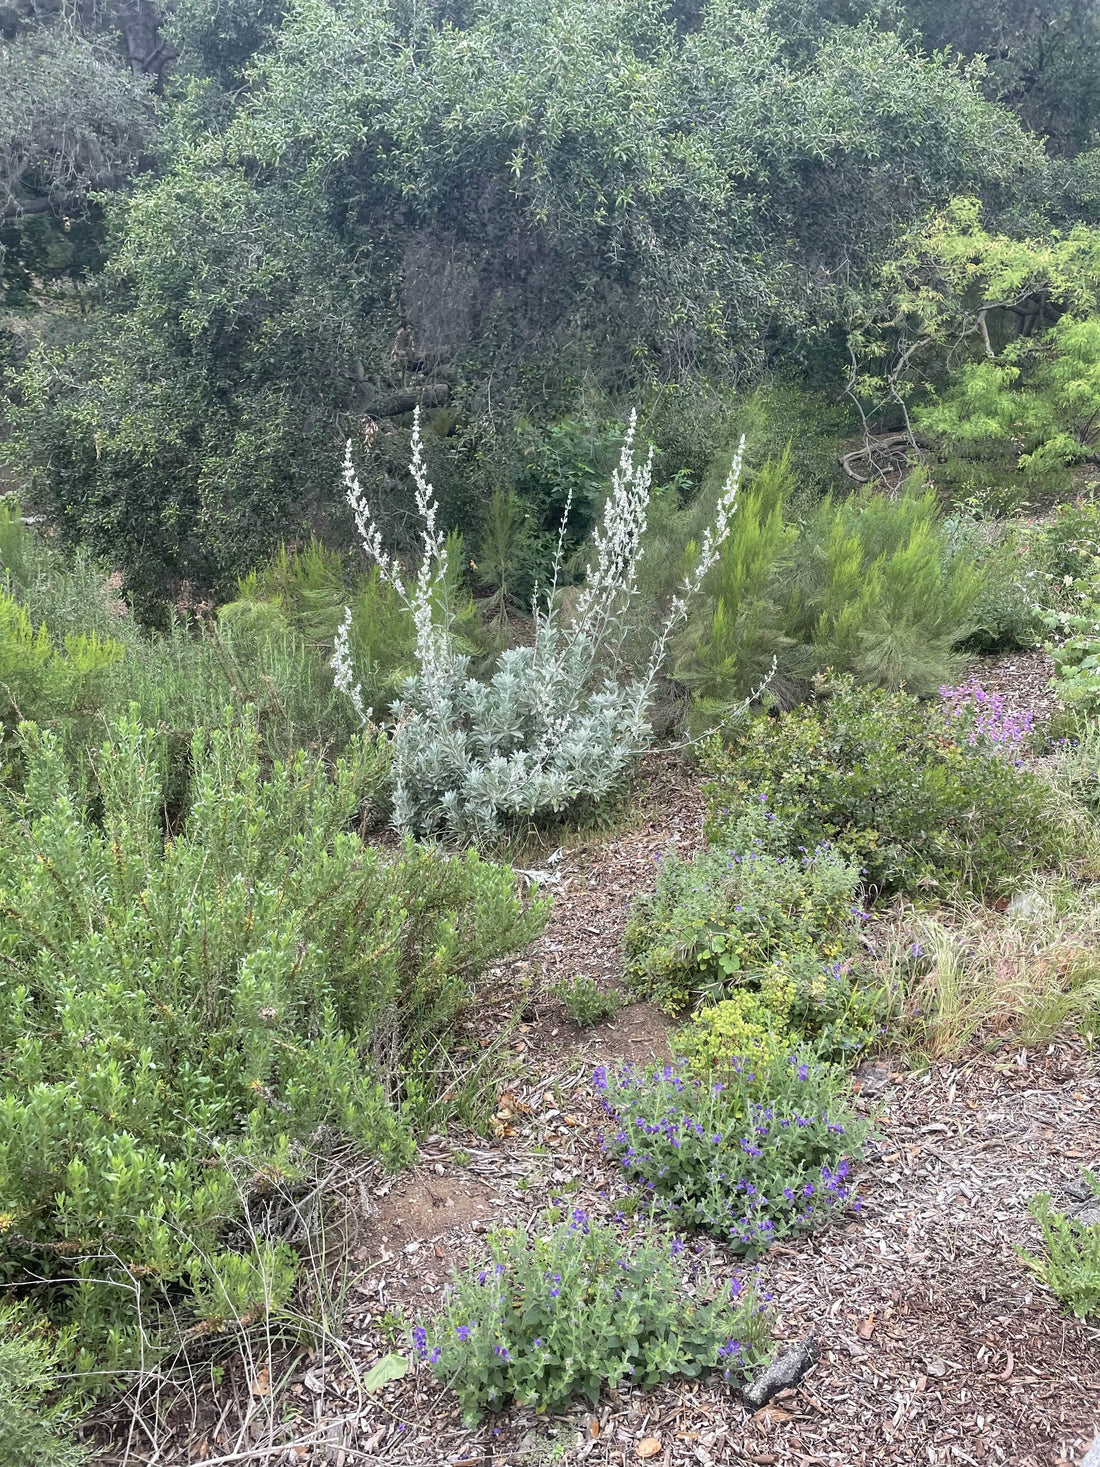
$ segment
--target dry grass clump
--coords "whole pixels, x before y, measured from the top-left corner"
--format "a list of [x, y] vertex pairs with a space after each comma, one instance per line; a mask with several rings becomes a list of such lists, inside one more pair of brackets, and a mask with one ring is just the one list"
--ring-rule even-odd
[[1030, 882], [1000, 910], [971, 902], [924, 912], [904, 902], [866, 934], [874, 974], [882, 984], [889, 1042], [940, 1059], [959, 1053], [968, 1043], [1012, 1038], [1024, 1043], [1039, 1043], [1069, 1026], [1091, 1038], [1100, 1030], [1100, 885], [1074, 886], [1049, 875]]

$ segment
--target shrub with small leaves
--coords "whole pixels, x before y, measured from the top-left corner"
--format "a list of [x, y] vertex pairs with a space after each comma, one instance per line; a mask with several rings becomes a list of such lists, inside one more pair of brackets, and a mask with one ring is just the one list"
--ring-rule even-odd
[[[1100, 1316], [1100, 1222], [1089, 1222], [1055, 1211], [1050, 1194], [1040, 1194], [1028, 1205], [1042, 1232], [1044, 1251], [1039, 1257], [1022, 1254], [1023, 1258], [1066, 1307], [1079, 1317]], [[1087, 1171], [1086, 1179], [1096, 1198], [1100, 1200], [1100, 1177]]]
[[763, 986], [760, 992], [747, 989], [735, 990], [729, 998], [703, 1007], [690, 1022], [671, 1036], [672, 1049], [696, 1073], [706, 1074], [729, 1065], [736, 1059], [752, 1067], [762, 1084], [771, 1065], [791, 1050], [792, 1044], [788, 1026], [791, 996], [789, 986], [780, 982]]
[[410, 1158], [413, 1124], [455, 1078], [446, 1040], [473, 997], [473, 981], [488, 961], [536, 933], [545, 904], [524, 902], [508, 869], [412, 843], [391, 855], [365, 846], [353, 830], [364, 784], [373, 778], [375, 740], [357, 737], [336, 763], [302, 752], [262, 773], [260, 738], [254, 718], [243, 728], [230, 718], [226, 727], [194, 735], [187, 806], [166, 836], [163, 817], [168, 759], [165, 737], [131, 723], [113, 727], [93, 758], [93, 787], [74, 774], [55, 736], [27, 723], [18, 728], [26, 787], [0, 807], [0, 1245], [0, 1288], [18, 1284], [58, 1324], [79, 1320], [71, 1345], [80, 1371], [143, 1364], [177, 1343], [180, 1321], [210, 1333], [261, 1317], [293, 1292], [296, 1258], [286, 1243], [261, 1237], [241, 1252], [227, 1228], [252, 1206], [262, 1210], [308, 1183], [312, 1154], [339, 1136], [392, 1167]]
[[90, 1455], [70, 1435], [70, 1420], [63, 1401], [50, 1402], [58, 1384], [54, 1371], [58, 1353], [50, 1330], [43, 1322], [32, 1319], [25, 1306], [0, 1305], [0, 1461], [7, 1467], [79, 1467]]
[[617, 993], [600, 988], [594, 980], [584, 975], [576, 975], [568, 979], [563, 979], [552, 987], [551, 992], [562, 1004], [572, 1021], [580, 1028], [587, 1028], [614, 1018], [621, 1006]]
[[446, 1295], [440, 1315], [410, 1332], [414, 1354], [457, 1393], [467, 1424], [475, 1424], [486, 1410], [500, 1410], [512, 1402], [542, 1410], [564, 1408], [580, 1392], [595, 1404], [603, 1385], [648, 1388], [677, 1374], [695, 1378], [716, 1367], [729, 1379], [767, 1358], [768, 1310], [752, 1282], [735, 1277], [730, 1284], [717, 1279], [709, 1266], [679, 1238], [647, 1235], [620, 1215], [618, 1222], [603, 1222], [577, 1207], [567, 1220], [557, 1221], [547, 1212], [531, 1229], [501, 1230], [491, 1236], [489, 1257], [460, 1275]]
[[764, 1072], [736, 1059], [718, 1076], [700, 1080], [672, 1065], [647, 1074], [628, 1066], [613, 1076], [601, 1067], [594, 1080], [611, 1123], [603, 1139], [628, 1175], [637, 1179], [678, 1226], [705, 1229], [738, 1251], [753, 1255], [785, 1235], [814, 1227], [850, 1199], [849, 1158], [857, 1155], [870, 1127], [852, 1110], [848, 1080], [842, 1071], [796, 1053], [777, 1060]]
[[941, 707], [924, 704], [905, 693], [855, 687], [850, 678], [840, 678], [821, 702], [774, 717], [753, 718], [728, 744], [716, 739], [708, 747], [707, 764], [715, 778], [708, 790], [707, 836], [725, 845], [747, 811], [764, 801], [785, 833], [789, 857], [827, 841], [862, 872], [869, 888], [883, 893], [961, 886], [980, 893], [1007, 889], [1028, 872], [1061, 860], [1067, 844], [1066, 818], [1054, 807], [1048, 787], [1038, 775], [1017, 766], [984, 738], [971, 745], [967, 729], [949, 724]]
[[790, 852], [791, 839], [759, 799], [723, 834], [721, 844], [686, 863], [671, 855], [662, 861], [654, 894], [637, 901], [626, 931], [627, 974], [633, 988], [673, 1012], [700, 994], [718, 1001], [740, 985], [758, 989], [764, 972], [803, 953], [834, 964], [848, 952], [859, 916], [860, 870], [827, 842]]

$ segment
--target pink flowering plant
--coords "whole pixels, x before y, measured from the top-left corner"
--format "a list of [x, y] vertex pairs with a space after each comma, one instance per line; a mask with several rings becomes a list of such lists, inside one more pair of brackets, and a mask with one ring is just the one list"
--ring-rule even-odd
[[456, 1392], [467, 1424], [476, 1424], [484, 1413], [516, 1403], [542, 1410], [561, 1410], [579, 1393], [595, 1404], [604, 1385], [649, 1388], [676, 1375], [696, 1377], [716, 1368], [731, 1380], [767, 1359], [770, 1324], [768, 1302], [751, 1279], [719, 1277], [699, 1247], [691, 1248], [681, 1238], [649, 1232], [622, 1214], [606, 1222], [575, 1206], [563, 1220], [554, 1208], [528, 1229], [501, 1229], [489, 1238], [489, 1256], [461, 1273], [447, 1292], [439, 1316], [410, 1330], [413, 1356]]
[[676, 1227], [707, 1230], [739, 1252], [754, 1256], [782, 1237], [818, 1226], [839, 1209], [859, 1203], [853, 1196], [849, 1159], [858, 1156], [871, 1126], [854, 1112], [844, 1072], [798, 1052], [772, 1062], [762, 1084], [750, 1061], [734, 1061], [718, 1079], [694, 1077], [673, 1064], [647, 1074], [628, 1065], [615, 1075], [600, 1067], [594, 1081], [609, 1121], [601, 1139], [629, 1175], [641, 1184]]

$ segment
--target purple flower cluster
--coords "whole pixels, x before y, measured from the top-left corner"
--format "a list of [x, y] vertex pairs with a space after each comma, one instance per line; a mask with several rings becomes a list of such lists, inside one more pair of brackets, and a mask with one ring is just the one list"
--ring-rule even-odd
[[730, 1088], [684, 1079], [669, 1065], [649, 1078], [627, 1067], [612, 1082], [603, 1066], [594, 1077], [604, 1111], [615, 1123], [600, 1144], [617, 1156], [626, 1173], [639, 1179], [680, 1225], [705, 1227], [738, 1248], [757, 1251], [784, 1233], [810, 1226], [821, 1212], [849, 1200], [848, 1162], [840, 1153], [847, 1126], [822, 1108], [813, 1064], [792, 1055], [789, 1077], [781, 1099], [756, 1101], [735, 1081]]
[[950, 722], [962, 721], [968, 727], [966, 737], [968, 743], [972, 746], [986, 740], [1007, 749], [1019, 750], [1031, 733], [1034, 719], [1030, 711], [1019, 714], [1010, 713], [1006, 708], [1004, 695], [984, 690], [977, 678], [953, 688], [944, 684], [939, 690]]

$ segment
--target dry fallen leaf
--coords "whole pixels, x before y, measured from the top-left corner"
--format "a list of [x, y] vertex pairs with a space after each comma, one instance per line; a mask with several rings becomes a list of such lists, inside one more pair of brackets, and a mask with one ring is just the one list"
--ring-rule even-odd
[[772, 1405], [767, 1405], [756, 1412], [752, 1417], [753, 1421], [761, 1424], [767, 1427], [773, 1424], [794, 1419], [793, 1413]]
[[258, 1397], [262, 1397], [267, 1396], [270, 1392], [270, 1373], [268, 1369], [264, 1368], [258, 1372], [253, 1381], [251, 1387], [251, 1395]]
[[636, 1455], [642, 1459], [649, 1459], [656, 1455], [661, 1449], [661, 1439], [657, 1437], [649, 1437], [641, 1440], [636, 1447]]

